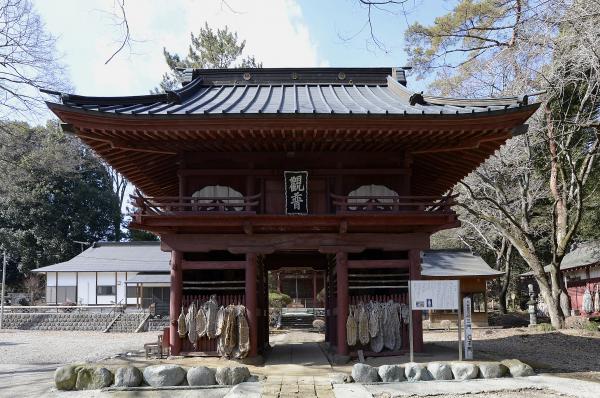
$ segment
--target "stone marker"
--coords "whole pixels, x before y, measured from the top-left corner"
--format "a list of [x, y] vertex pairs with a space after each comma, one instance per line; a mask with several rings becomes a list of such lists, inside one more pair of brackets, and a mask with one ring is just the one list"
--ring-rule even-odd
[[125, 367], [119, 367], [115, 372], [115, 387], [137, 387], [141, 385], [143, 380], [143, 377], [141, 372], [138, 368], [130, 366]]
[[504, 365], [498, 362], [485, 362], [479, 364], [479, 377], [486, 379], [495, 378], [500, 378], [505, 376], [508, 372], [508, 368]]
[[471, 363], [465, 362], [453, 362], [451, 365], [452, 374], [456, 380], [462, 380], [473, 379], [477, 378], [478, 374], [479, 374], [479, 370], [477, 366]]
[[452, 380], [453, 376], [451, 366], [446, 363], [438, 362], [432, 362], [427, 365], [427, 369], [431, 375], [434, 380]]
[[54, 374], [54, 379], [57, 390], [72, 390], [75, 388], [77, 377], [76, 366], [64, 366], [57, 368]]
[[223, 367], [217, 368], [215, 375], [216, 382], [220, 385], [235, 385], [243, 382], [250, 377], [250, 373], [248, 367], [238, 366], [233, 367]]
[[204, 366], [198, 367], [193, 367], [188, 370], [187, 375], [187, 381], [190, 386], [201, 386], [216, 385], [215, 370], [209, 368]]
[[379, 381], [378, 369], [366, 364], [358, 363], [353, 366], [352, 371], [352, 377], [355, 382], [364, 383], [371, 383]]
[[410, 382], [421, 381], [428, 381], [433, 379], [430, 373], [427, 369], [425, 365], [413, 362], [405, 364], [405, 375], [406, 379]]
[[378, 372], [379, 376], [383, 382], [398, 382], [405, 381], [404, 370], [403, 366], [397, 365], [383, 365], [378, 367]]
[[153, 387], [174, 386], [180, 385], [186, 379], [186, 373], [184, 369], [176, 365], [155, 365], [153, 366], [149, 366], [144, 369], [143, 374], [144, 381], [149, 385]]
[[533, 376], [535, 373], [533, 369], [530, 365], [524, 363], [517, 359], [508, 359], [501, 362], [503, 365], [507, 367], [512, 377], [516, 377]]
[[113, 382], [113, 376], [111, 372], [106, 368], [102, 368], [80, 367], [77, 372], [76, 389], [79, 390], [91, 390], [104, 388], [110, 386]]

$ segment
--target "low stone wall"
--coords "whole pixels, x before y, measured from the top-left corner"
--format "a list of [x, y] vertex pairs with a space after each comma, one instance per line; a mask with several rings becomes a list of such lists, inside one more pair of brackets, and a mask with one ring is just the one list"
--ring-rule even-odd
[[168, 365], [152, 365], [142, 369], [133, 366], [119, 367], [112, 371], [104, 367], [96, 367], [72, 365], [60, 367], [55, 372], [54, 378], [56, 389], [61, 390], [91, 390], [111, 387], [135, 387], [146, 386], [153, 388], [179, 386], [231, 386], [256, 379], [250, 373], [248, 368], [243, 366], [227, 367], [222, 367], [214, 369], [202, 366], [198, 367], [186, 368], [176, 365]]
[[352, 369], [352, 380], [360, 383], [429, 381], [434, 380], [465, 380], [478, 378], [487, 379], [494, 378], [531, 376], [535, 374], [532, 367], [516, 359], [511, 359], [498, 362], [469, 362], [465, 361], [449, 362], [412, 363], [393, 365], [383, 365], [379, 367], [373, 367], [369, 365], [360, 363], [354, 365]]
[[104, 331], [115, 315], [108, 313], [102, 313], [86, 312], [83, 313], [5, 313], [3, 320], [3, 327], [9, 329], [36, 330], [44, 330], [63, 331], [72, 330], [95, 331]]

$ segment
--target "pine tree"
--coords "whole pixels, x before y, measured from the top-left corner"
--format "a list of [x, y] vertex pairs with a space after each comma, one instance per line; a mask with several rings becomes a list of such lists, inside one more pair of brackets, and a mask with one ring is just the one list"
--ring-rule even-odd
[[246, 45], [246, 40], [239, 41], [237, 33], [229, 30], [227, 26], [223, 29], [214, 30], [206, 23], [197, 36], [191, 33], [191, 42], [187, 55], [184, 59], [178, 54], [169, 52], [165, 47], [163, 50], [165, 60], [170, 69], [170, 72], [165, 73], [159, 86], [153, 92], [161, 92], [176, 89], [181, 86], [180, 76], [178, 72], [178, 68], [191, 68], [220, 69], [233, 67], [252, 68], [258, 68], [262, 67], [262, 63], [256, 61], [255, 56], [242, 56]]

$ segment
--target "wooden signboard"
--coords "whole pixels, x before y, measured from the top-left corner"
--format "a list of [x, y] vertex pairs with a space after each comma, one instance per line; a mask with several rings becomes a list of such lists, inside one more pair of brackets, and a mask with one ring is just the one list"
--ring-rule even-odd
[[308, 214], [308, 171], [284, 171], [285, 191], [285, 198], [286, 214], [291, 215], [304, 215]]

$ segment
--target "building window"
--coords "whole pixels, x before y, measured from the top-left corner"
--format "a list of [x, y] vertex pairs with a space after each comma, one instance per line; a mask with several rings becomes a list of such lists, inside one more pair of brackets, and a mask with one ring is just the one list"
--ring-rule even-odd
[[76, 286], [47, 286], [46, 291], [46, 303], [63, 304], [68, 302], [75, 303], [77, 302], [76, 291]]
[[56, 287], [52, 286], [47, 286], [46, 291], [46, 303], [56, 303]]
[[126, 294], [127, 298], [137, 298], [137, 287], [135, 286], [127, 286], [126, 290]]
[[97, 286], [97, 295], [100, 296], [115, 296], [116, 294], [116, 286], [112, 285], [106, 285], [102, 286]]

